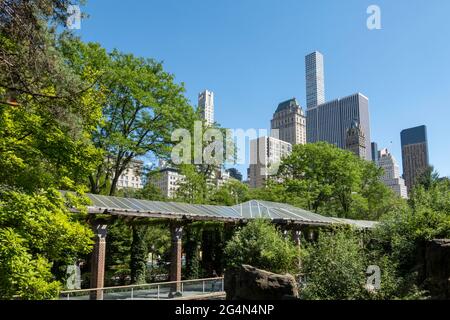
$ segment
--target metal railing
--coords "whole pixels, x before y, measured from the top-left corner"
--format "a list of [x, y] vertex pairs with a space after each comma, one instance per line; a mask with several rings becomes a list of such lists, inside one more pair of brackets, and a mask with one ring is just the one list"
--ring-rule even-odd
[[84, 289], [65, 291], [60, 292], [60, 300], [151, 300], [188, 298], [190, 297], [195, 298], [207, 295], [216, 294], [220, 294], [224, 292], [224, 282], [223, 277], [209, 278], [201, 279], [165, 282], [123, 286]]

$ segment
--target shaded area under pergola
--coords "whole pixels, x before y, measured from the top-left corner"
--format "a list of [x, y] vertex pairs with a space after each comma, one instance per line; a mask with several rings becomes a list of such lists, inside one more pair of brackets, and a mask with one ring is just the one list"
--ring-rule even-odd
[[[301, 231], [306, 227], [323, 227], [337, 225], [351, 225], [359, 229], [365, 230], [373, 228], [377, 222], [327, 217], [298, 208], [288, 204], [257, 200], [253, 200], [233, 206], [198, 205], [175, 202], [167, 202], [143, 200], [110, 196], [87, 194], [91, 202], [87, 207], [87, 212], [92, 215], [103, 215], [129, 217], [134, 219], [143, 218], [163, 219], [170, 221], [171, 237], [171, 257], [170, 280], [179, 283], [181, 278], [182, 242], [183, 226], [190, 222], [197, 221], [210, 221], [223, 222], [230, 225], [247, 222], [254, 219], [269, 219], [272, 223], [282, 226], [286, 234], [288, 230], [292, 231], [292, 237], [296, 245], [300, 246]], [[103, 288], [104, 282], [107, 224], [106, 220], [99, 219], [93, 223], [96, 236], [92, 259], [91, 282], [91, 288]], [[92, 292], [91, 299], [102, 299], [102, 290]], [[178, 284], [173, 289], [174, 294], [180, 291]], [[75, 208], [70, 209], [76, 212]]]

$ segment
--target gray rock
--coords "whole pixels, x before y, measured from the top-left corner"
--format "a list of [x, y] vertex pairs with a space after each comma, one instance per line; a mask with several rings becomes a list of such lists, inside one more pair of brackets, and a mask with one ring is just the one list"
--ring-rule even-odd
[[450, 239], [436, 239], [427, 243], [425, 255], [425, 268], [426, 272], [425, 286], [430, 292], [434, 299], [450, 299]]
[[225, 272], [224, 284], [227, 300], [277, 300], [298, 299], [298, 288], [294, 277], [288, 274], [284, 275], [275, 274], [270, 272], [258, 269], [248, 265], [243, 265], [239, 268], [231, 269]]

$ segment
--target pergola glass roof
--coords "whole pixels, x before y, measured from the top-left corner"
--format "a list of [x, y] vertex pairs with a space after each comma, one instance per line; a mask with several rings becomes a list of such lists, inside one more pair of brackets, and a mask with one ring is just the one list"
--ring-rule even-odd
[[362, 229], [373, 228], [377, 222], [335, 218], [322, 216], [287, 204], [256, 200], [252, 200], [244, 203], [233, 206], [197, 205], [175, 202], [170, 202], [152, 201], [101, 195], [87, 194], [92, 203], [88, 207], [88, 213], [103, 213], [113, 215], [156, 218], [175, 219], [209, 220], [214, 221], [239, 221], [260, 218], [265, 218], [280, 223], [290, 223], [308, 225], [350, 224]]

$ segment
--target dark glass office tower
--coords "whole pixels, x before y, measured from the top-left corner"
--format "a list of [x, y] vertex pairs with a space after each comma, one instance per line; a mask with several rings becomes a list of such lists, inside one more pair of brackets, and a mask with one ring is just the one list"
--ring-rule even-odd
[[378, 164], [378, 161], [380, 157], [378, 148], [378, 144], [376, 142], [372, 142], [371, 144], [372, 160], [374, 163]]
[[409, 192], [417, 181], [418, 177], [429, 167], [429, 160], [427, 136], [427, 129], [425, 125], [407, 129], [406, 129], [401, 132], [402, 162], [403, 164], [403, 175]]

